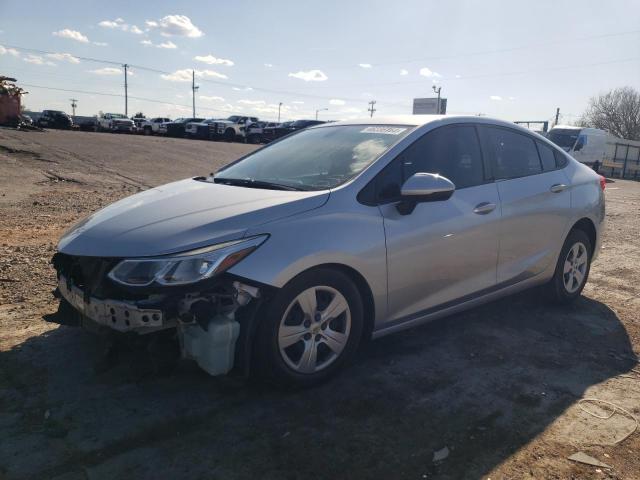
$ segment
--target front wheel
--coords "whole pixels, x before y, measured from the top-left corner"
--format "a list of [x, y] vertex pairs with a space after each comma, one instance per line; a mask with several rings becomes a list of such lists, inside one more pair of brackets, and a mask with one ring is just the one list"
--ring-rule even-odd
[[362, 300], [357, 288], [351, 280], [341, 272], [327, 269], [318, 269], [298, 275], [280, 290], [267, 308], [266, 315], [258, 327], [254, 360], [262, 376], [280, 385], [306, 387], [322, 382], [339, 371], [354, 354], [361, 338], [363, 325], [363, 311]]
[[587, 281], [590, 269], [590, 265], [592, 256], [592, 247], [591, 242], [587, 234], [581, 230], [572, 230], [565, 241], [557, 263], [554, 275], [547, 287], [550, 296], [552, 300], [558, 303], [568, 303], [574, 301], [581, 293]]

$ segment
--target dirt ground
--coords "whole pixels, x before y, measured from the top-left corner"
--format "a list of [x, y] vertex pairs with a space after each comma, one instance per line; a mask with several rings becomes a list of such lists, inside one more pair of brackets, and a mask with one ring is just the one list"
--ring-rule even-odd
[[[110, 479], [114, 478], [413, 479], [640, 479], [640, 430], [618, 444], [608, 446], [635, 428], [634, 420], [618, 412], [607, 420], [589, 416], [577, 406], [580, 398], [593, 397], [615, 403], [640, 418], [640, 183], [618, 180], [606, 186], [608, 226], [598, 261], [594, 265], [583, 297], [571, 307], [548, 306], [534, 290], [364, 345], [354, 365], [332, 381], [310, 391], [284, 392], [235, 378], [211, 378], [186, 361], [170, 372], [159, 370], [145, 352], [125, 351], [114, 365], [104, 368], [99, 341], [88, 333], [43, 321], [43, 316], [55, 312], [55, 276], [49, 262], [60, 234], [79, 218], [119, 198], [151, 186], [209, 172], [254, 148], [246, 145], [80, 132], [21, 132], [0, 129], [0, 479]], [[568, 461], [567, 457], [581, 450], [612, 468], [590, 466]], [[434, 461], [434, 451], [447, 458]]]

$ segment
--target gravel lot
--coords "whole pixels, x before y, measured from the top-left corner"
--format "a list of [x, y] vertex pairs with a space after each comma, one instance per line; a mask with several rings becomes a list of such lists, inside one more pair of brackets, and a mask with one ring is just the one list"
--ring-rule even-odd
[[[338, 378], [312, 391], [284, 392], [234, 378], [211, 378], [187, 361], [169, 372], [159, 369], [150, 355], [134, 350], [121, 353], [116, 363], [105, 367], [98, 341], [88, 333], [42, 320], [57, 308], [51, 295], [56, 279], [49, 262], [60, 234], [80, 217], [123, 196], [169, 181], [207, 173], [253, 149], [247, 145], [82, 132], [20, 132], [1, 129], [0, 144], [0, 478], [16, 479], [207, 478], [234, 479], [363, 478], [454, 479], [459, 478], [640, 479], [640, 431], [616, 445], [608, 445], [634, 428], [634, 421], [618, 413], [606, 421], [586, 415], [576, 404], [585, 396], [611, 401], [640, 417], [640, 255], [640, 183], [618, 180], [606, 186], [608, 225], [599, 259], [594, 266], [582, 299], [569, 308], [545, 305], [534, 290], [368, 344], [361, 351], [354, 365]], [[612, 467], [599, 468], [569, 461], [566, 457], [581, 450]], [[449, 456], [434, 463], [434, 453], [447, 447]]]

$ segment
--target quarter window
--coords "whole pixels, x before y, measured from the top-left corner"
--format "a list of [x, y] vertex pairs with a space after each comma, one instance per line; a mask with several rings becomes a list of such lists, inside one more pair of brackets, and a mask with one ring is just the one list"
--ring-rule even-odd
[[394, 201], [399, 198], [401, 186], [409, 177], [418, 172], [439, 174], [451, 180], [457, 189], [469, 187], [484, 183], [484, 170], [481, 152], [475, 127], [470, 125], [452, 125], [438, 128], [424, 135], [408, 147], [390, 164], [381, 172], [376, 181], [377, 200], [384, 202]]
[[481, 127], [485, 135], [485, 153], [493, 161], [495, 179], [508, 179], [522, 177], [531, 175], [541, 173], [542, 169], [539, 156], [533, 139], [520, 133], [505, 128], [495, 127]]
[[536, 142], [544, 170], [546, 171], [555, 170], [556, 168], [556, 162], [553, 150], [548, 146], [541, 142], [538, 141]]

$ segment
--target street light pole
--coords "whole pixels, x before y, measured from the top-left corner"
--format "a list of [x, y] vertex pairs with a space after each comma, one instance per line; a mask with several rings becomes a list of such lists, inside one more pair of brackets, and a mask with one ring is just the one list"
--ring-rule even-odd
[[438, 94], [437, 103], [437, 114], [440, 115], [441, 113], [441, 107], [440, 109], [441, 101], [441, 86], [437, 88], [436, 87], [434, 84], [432, 87], [434, 92]]
[[326, 108], [321, 108], [323, 109], [317, 109], [315, 113], [315, 120], [318, 120], [318, 113], [321, 111], [327, 111], [330, 109]]
[[279, 102], [278, 109], [278, 123], [280, 123], [281, 117], [281, 106], [284, 104], [281, 102]]

